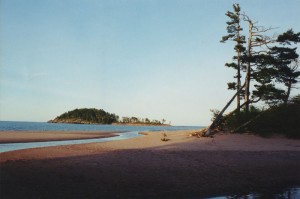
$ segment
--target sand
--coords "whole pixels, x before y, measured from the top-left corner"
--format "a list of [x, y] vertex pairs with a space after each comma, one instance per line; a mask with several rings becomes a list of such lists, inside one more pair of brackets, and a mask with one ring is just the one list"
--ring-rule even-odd
[[176, 132], [166, 132], [170, 141], [165, 142], [161, 141], [162, 134], [158, 132], [147, 133], [143, 136], [132, 139], [110, 142], [40, 148], [0, 153], [1, 198], [204, 198], [210, 196], [242, 193], [246, 194], [252, 191], [263, 192], [274, 189], [278, 191], [286, 187], [300, 186], [300, 141], [278, 137], [270, 138], [263, 138], [249, 134], [231, 134], [221, 133], [212, 138], [199, 138], [188, 136], [193, 131], [178, 131]]
[[55, 131], [46, 131], [42, 132], [30, 131], [19, 132], [15, 131], [0, 131], [0, 144], [3, 143], [18, 143], [33, 142], [54, 141], [72, 140], [85, 139], [101, 138], [117, 136], [116, 132], [77, 132]]

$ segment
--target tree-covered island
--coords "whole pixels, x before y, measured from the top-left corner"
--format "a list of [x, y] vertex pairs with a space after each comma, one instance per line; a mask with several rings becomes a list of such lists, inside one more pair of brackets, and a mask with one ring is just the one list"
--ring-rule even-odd
[[82, 124], [102, 124], [123, 125], [169, 125], [167, 124], [163, 124], [167, 121], [164, 119], [160, 120], [162, 121], [156, 120], [151, 120], [147, 118], [129, 117], [122, 117], [122, 119], [117, 115], [113, 113], [109, 113], [103, 110], [104, 109], [86, 108], [82, 108], [80, 109], [76, 109], [64, 113], [52, 120], [47, 121], [50, 123], [61, 123]]

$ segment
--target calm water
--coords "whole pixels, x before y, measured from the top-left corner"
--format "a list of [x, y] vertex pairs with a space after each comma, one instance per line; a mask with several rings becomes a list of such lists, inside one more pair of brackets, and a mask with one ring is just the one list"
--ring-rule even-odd
[[19, 131], [22, 133], [21, 131], [38, 131], [42, 133], [45, 131], [121, 131], [126, 133], [119, 133], [120, 136], [114, 137], [95, 139], [72, 140], [64, 141], [58, 141], [40, 142], [22, 143], [18, 143], [0, 144], [0, 153], [10, 151], [31, 148], [54, 146], [66, 145], [73, 144], [81, 144], [86, 143], [103, 142], [121, 140], [135, 137], [140, 136], [138, 132], [149, 131], [160, 131], [164, 130], [169, 131], [180, 130], [184, 130], [199, 129], [203, 127], [197, 126], [136, 126], [125, 126], [103, 125], [96, 125], [74, 124], [58, 124], [54, 123], [34, 122], [14, 122], [0, 121], [0, 131]]
[[55, 123], [37, 122], [20, 122], [4, 121], [0, 121], [0, 131], [129, 131], [160, 131], [164, 130], [168, 131], [179, 130], [189, 130], [202, 128], [204, 127], [198, 126], [129, 126], [107, 125], [101, 125], [79, 124], [59, 124]]
[[294, 188], [290, 188], [281, 190], [270, 190], [266, 191], [263, 193], [258, 193], [240, 194], [232, 195], [228, 196], [212, 197], [206, 198], [209, 199], [300, 199], [300, 188], [298, 187]]

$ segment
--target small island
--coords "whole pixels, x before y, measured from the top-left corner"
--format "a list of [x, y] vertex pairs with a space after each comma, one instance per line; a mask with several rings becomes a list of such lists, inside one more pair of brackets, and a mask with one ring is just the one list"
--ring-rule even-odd
[[48, 123], [59, 123], [80, 124], [98, 124], [119, 125], [123, 125], [144, 126], [170, 126], [170, 124], [165, 124], [166, 120], [162, 119], [161, 121], [157, 120], [151, 120], [147, 118], [129, 117], [122, 117], [122, 119], [117, 115], [113, 113], [109, 113], [103, 110], [104, 109], [86, 108], [82, 108], [80, 109], [76, 109], [64, 113], [52, 120], [49, 120]]
[[111, 124], [118, 121], [118, 116], [114, 114], [109, 113], [101, 109], [89, 108], [83, 108], [81, 109], [76, 109], [64, 113], [52, 120], [48, 121], [50, 123], [62, 123], [81, 124]]

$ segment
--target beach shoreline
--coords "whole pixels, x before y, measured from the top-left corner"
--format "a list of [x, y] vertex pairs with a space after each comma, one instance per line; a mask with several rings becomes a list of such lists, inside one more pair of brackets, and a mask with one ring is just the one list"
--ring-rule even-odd
[[18, 198], [22, 196], [26, 198], [154, 198], [189, 198], [198, 197], [202, 198], [208, 196], [250, 192], [284, 188], [294, 186], [300, 186], [300, 145], [299, 140], [294, 140], [283, 138], [264, 138], [249, 134], [234, 134], [220, 133], [211, 138], [197, 138], [189, 135], [195, 130], [188, 131], [164, 132], [170, 140], [166, 142], [161, 141], [163, 132], [147, 132], [142, 136], [130, 139], [110, 142], [60, 146], [30, 149], [0, 153], [1, 197], [6, 198]]
[[76, 140], [87, 139], [106, 138], [111, 137], [118, 136], [118, 133], [123, 133], [121, 132], [116, 132], [118, 131], [112, 132], [105, 132], [103, 131], [99, 132], [95, 132], [73, 131], [0, 131], [0, 144], [9, 143], [18, 143], [39, 142], [57, 141]]

